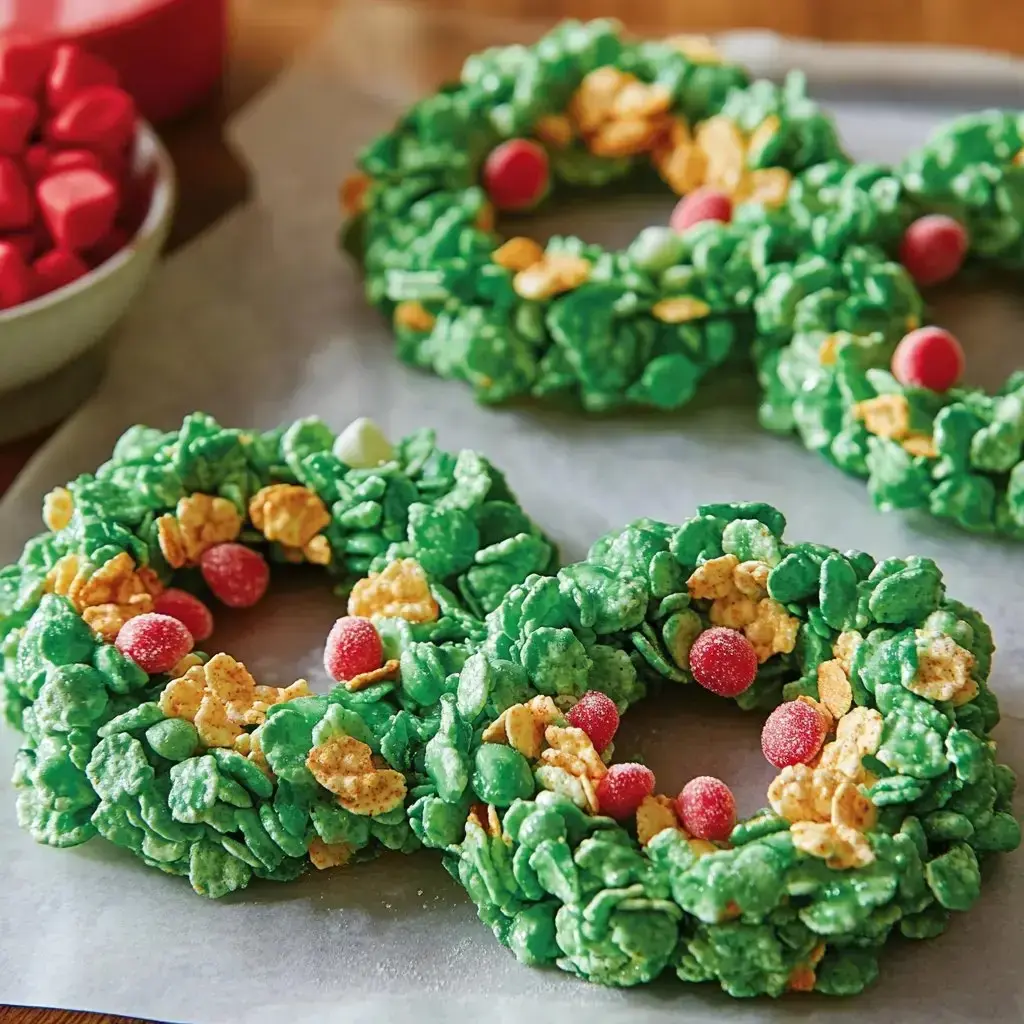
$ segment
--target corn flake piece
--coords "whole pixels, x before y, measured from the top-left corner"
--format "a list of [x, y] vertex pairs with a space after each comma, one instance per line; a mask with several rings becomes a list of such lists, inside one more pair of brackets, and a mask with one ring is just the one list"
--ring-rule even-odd
[[564, 727], [550, 724], [545, 731], [545, 739], [549, 746], [540, 755], [541, 761], [546, 764], [562, 768], [578, 778], [588, 777], [592, 780], [598, 780], [607, 774], [607, 768], [589, 737], [582, 729], [570, 726]]
[[750, 560], [739, 564], [734, 570], [733, 575], [734, 586], [744, 596], [759, 600], [768, 595], [767, 582], [770, 571], [770, 567], [765, 563], [754, 560]]
[[706, 317], [711, 311], [710, 305], [703, 300], [690, 296], [679, 296], [659, 300], [652, 308], [652, 315], [661, 322], [673, 324], [683, 323]]
[[687, 581], [688, 592], [691, 598], [711, 600], [729, 596], [734, 589], [733, 574], [739, 564], [739, 559], [734, 555], [729, 554], [706, 561], [695, 569]]
[[813, 968], [806, 964], [798, 964], [791, 972], [787, 980], [786, 990], [792, 992], [812, 992], [816, 983], [816, 974]]
[[792, 176], [787, 169], [779, 167], [754, 169], [744, 175], [736, 189], [736, 199], [740, 202], [755, 202], [768, 208], [778, 208], [785, 204], [792, 182]]
[[237, 737], [243, 731], [241, 726], [232, 721], [226, 704], [208, 691], [203, 697], [193, 721], [203, 745], [207, 747], [217, 747], [232, 748]]
[[[720, 848], [710, 841], [701, 839], [689, 838], [687, 843], [693, 853], [699, 858], [709, 854], [718, 852]], [[740, 912], [739, 907], [734, 904], [735, 910], [730, 912], [728, 916], [738, 916]]]
[[256, 684], [254, 679], [242, 663], [225, 653], [217, 653], [204, 667], [204, 675], [207, 691], [230, 708], [242, 710], [250, 706], [256, 698]]
[[716, 65], [725, 62], [723, 56], [715, 46], [711, 38], [703, 35], [679, 34], [665, 38], [665, 42], [677, 50], [692, 63]]
[[776, 114], [769, 114], [760, 123], [751, 134], [747, 143], [748, 150], [760, 151], [778, 133], [781, 127], [781, 120]]
[[494, 805], [477, 802], [472, 805], [467, 820], [467, 826], [474, 825], [478, 827], [491, 837], [502, 835], [502, 826]]
[[42, 519], [44, 523], [49, 530], [56, 532], [65, 528], [70, 523], [74, 509], [73, 496], [65, 487], [57, 487], [46, 494], [43, 501]]
[[80, 571], [81, 560], [77, 554], [66, 554], [57, 560], [48, 572], [46, 576], [44, 585], [47, 592], [63, 596], [69, 596], [72, 587]]
[[851, 709], [853, 701], [853, 691], [846, 673], [838, 660], [830, 660], [819, 664], [817, 670], [817, 681], [819, 698], [834, 718], [839, 719]]
[[779, 653], [790, 653], [795, 649], [799, 626], [799, 620], [788, 614], [783, 605], [771, 598], [765, 598], [758, 602], [756, 619], [744, 627], [744, 632], [754, 648], [760, 663], [764, 663], [773, 655]]
[[589, 261], [581, 257], [568, 253], [546, 253], [542, 260], [517, 273], [513, 280], [513, 289], [522, 298], [535, 301], [542, 301], [578, 287], [587, 281], [591, 272], [591, 265]]
[[872, 755], [876, 753], [880, 745], [884, 721], [881, 713], [874, 709], [858, 706], [840, 718], [836, 728], [836, 739], [841, 742], [849, 741], [854, 744], [861, 754]]
[[364, 211], [366, 204], [366, 196], [373, 179], [363, 172], [355, 172], [344, 179], [339, 190], [339, 200], [342, 211], [350, 218]]
[[432, 314], [417, 300], [405, 300], [396, 305], [393, 315], [393, 323], [398, 328], [403, 328], [425, 333], [432, 330], [436, 322], [436, 317]]
[[345, 681], [344, 686], [350, 692], [357, 692], [373, 685], [378, 682], [396, 679], [399, 673], [400, 663], [397, 659], [391, 659], [378, 669], [358, 674]]
[[526, 703], [513, 705], [503, 711], [483, 732], [481, 738], [483, 742], [508, 744], [512, 746], [529, 760], [537, 760], [544, 746], [544, 735], [547, 726], [562, 720], [562, 713], [549, 695], [537, 695]]
[[275, 484], [259, 489], [249, 502], [249, 515], [253, 524], [268, 540], [277, 542], [289, 548], [302, 548], [330, 523], [330, 515], [323, 500], [311, 489], [300, 485], [284, 484]]
[[852, 660], [857, 648], [863, 639], [860, 633], [855, 631], [841, 632], [833, 645], [833, 656], [847, 675], [852, 671]]
[[707, 157], [703, 151], [690, 142], [684, 142], [668, 149], [656, 150], [654, 161], [661, 177], [672, 189], [675, 194], [682, 196], [696, 190], [704, 181], [707, 165]]
[[875, 780], [874, 776], [863, 768], [862, 761], [863, 754], [853, 740], [835, 740], [825, 745], [820, 752], [816, 767], [836, 771], [857, 784], [871, 785]]
[[740, 630], [757, 620], [757, 601], [734, 592], [728, 596], [716, 599], [712, 604], [709, 610], [709, 617], [712, 624], [718, 626], [722, 626], [736, 630]]
[[791, 823], [800, 821], [827, 822], [831, 820], [833, 795], [846, 778], [839, 773], [827, 768], [812, 768], [800, 763], [783, 769], [770, 785], [768, 791], [768, 800], [774, 811]]
[[632, 156], [651, 151], [662, 137], [667, 129], [668, 121], [664, 119], [647, 120], [641, 117], [610, 121], [602, 126], [588, 138], [588, 147], [595, 156], [611, 159]]
[[948, 636], [930, 634], [918, 629], [915, 634], [919, 642], [924, 642], [928, 646], [918, 652], [918, 668], [912, 680], [906, 684], [910, 691], [927, 699], [939, 701], [950, 701], [957, 705], [965, 703], [975, 697], [978, 691], [977, 684], [971, 676], [975, 661], [974, 656]]
[[301, 553], [305, 560], [314, 565], [329, 565], [332, 559], [332, 553], [329, 541], [326, 536], [321, 534], [312, 538], [302, 549]]
[[938, 451], [932, 436], [925, 433], [912, 432], [905, 437], [901, 443], [904, 450], [915, 457], [938, 458]]
[[380, 769], [374, 764], [370, 747], [349, 735], [337, 735], [318, 747], [312, 749], [306, 759], [307, 767], [320, 784], [336, 795], [339, 804], [350, 812], [361, 815], [379, 815], [391, 810], [403, 802], [406, 794], [406, 783], [403, 774], [392, 769]]
[[842, 825], [837, 826], [827, 823], [800, 821], [792, 824], [790, 829], [795, 848], [825, 861], [827, 866], [834, 869], [842, 870], [866, 866], [874, 861], [874, 854], [868, 842], [860, 832]]
[[660, 83], [647, 84], [639, 81], [632, 81], [626, 83], [616, 94], [612, 103], [611, 112], [612, 117], [624, 120], [635, 118], [647, 119], [666, 113], [672, 105], [672, 93], [667, 87]]
[[308, 852], [311, 863], [319, 870], [323, 870], [335, 867], [345, 866], [351, 859], [354, 851], [351, 845], [343, 842], [331, 844], [326, 843], [318, 837], [314, 837], [309, 843]]
[[874, 435], [898, 441], [904, 440], [910, 433], [910, 411], [908, 399], [903, 394], [889, 394], [855, 403], [852, 408], [854, 417], [864, 422], [865, 428]]
[[663, 795], [649, 795], [644, 798], [636, 812], [636, 824], [638, 840], [643, 847], [655, 836], [666, 829], [675, 829], [686, 835], [679, 822], [675, 809], [674, 802], [670, 797]]
[[578, 777], [561, 767], [542, 763], [535, 771], [535, 779], [542, 788], [566, 797], [578, 807], [590, 813], [598, 813], [598, 804], [594, 787], [586, 776]]
[[819, 364], [826, 367], [835, 365], [837, 358], [838, 335], [834, 334], [828, 334], [822, 341], [819, 346], [818, 353], [818, 358]]
[[527, 269], [542, 261], [545, 255], [543, 247], [533, 239], [523, 236], [516, 236], [509, 239], [491, 254], [493, 262], [511, 271], [519, 272]]
[[167, 717], [183, 718], [193, 722], [199, 710], [206, 689], [206, 679], [202, 666], [194, 665], [186, 670], [183, 675], [170, 681], [164, 688], [159, 697], [160, 708]]
[[538, 140], [557, 149], [563, 149], [569, 146], [575, 135], [573, 124], [569, 117], [564, 115], [553, 114], [542, 117], [535, 123], [533, 133]]
[[582, 134], [587, 134], [594, 132], [611, 117], [615, 100], [621, 90], [628, 84], [638, 80], [633, 76], [610, 65], [598, 68], [585, 75], [569, 103], [568, 113], [571, 120]]
[[392, 562], [380, 572], [361, 579], [353, 586], [348, 602], [348, 615], [371, 618], [375, 616], [390, 617], [401, 617], [412, 623], [436, 621], [440, 613], [439, 607], [431, 594], [426, 576], [420, 564], [411, 557]]
[[862, 793], [856, 784], [850, 781], [843, 781], [836, 790], [832, 798], [830, 820], [833, 825], [844, 826], [862, 832], [872, 829], [877, 820], [877, 811], [872, 801]]
[[165, 559], [172, 568], [197, 564], [203, 553], [217, 544], [236, 540], [241, 531], [242, 518], [234, 504], [226, 499], [197, 492], [179, 500], [174, 514], [167, 514], [157, 519], [158, 542]]
[[739, 188], [745, 173], [746, 145], [739, 128], [731, 119], [722, 115], [715, 115], [698, 125], [695, 140], [697, 145], [707, 156], [706, 183], [732, 194]]

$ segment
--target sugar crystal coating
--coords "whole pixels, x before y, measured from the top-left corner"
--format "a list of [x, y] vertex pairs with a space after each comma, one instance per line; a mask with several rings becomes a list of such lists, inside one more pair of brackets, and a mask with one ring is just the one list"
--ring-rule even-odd
[[345, 681], [380, 668], [383, 660], [383, 645], [379, 634], [370, 619], [353, 616], [343, 616], [336, 621], [329, 632], [324, 649], [324, 664], [328, 675], [335, 681]]
[[727, 841], [736, 823], [736, 806], [734, 797], [728, 786], [718, 778], [707, 776], [699, 776], [686, 783], [676, 800], [677, 813], [685, 829], [695, 838], [716, 841]]
[[612, 741], [618, 728], [620, 717], [614, 701], [605, 694], [599, 691], [585, 692], [566, 714], [566, 718], [572, 725], [582, 729], [590, 738], [596, 750], [600, 752], [606, 749]]
[[929, 214], [911, 222], [906, 228], [900, 246], [900, 260], [918, 285], [925, 286], [934, 285], [953, 278], [960, 270], [969, 247], [967, 231], [961, 223], [944, 214]]
[[755, 679], [758, 667], [757, 655], [749, 639], [736, 630], [725, 627], [713, 627], [702, 632], [695, 640], [689, 651], [689, 665], [695, 679], [702, 687], [719, 696], [735, 697], [750, 687]]
[[935, 327], [923, 327], [909, 333], [898, 343], [893, 355], [892, 364], [892, 374], [904, 387], [923, 388], [938, 392], [945, 392], [955, 385], [963, 373], [965, 362], [964, 350], [956, 337], [944, 329]]
[[156, 597], [154, 604], [154, 612], [175, 618], [185, 625], [197, 644], [210, 638], [214, 630], [214, 620], [211, 610], [196, 596], [179, 588], [168, 588]]
[[535, 205], [542, 197], [548, 186], [548, 158], [544, 149], [533, 141], [519, 138], [506, 141], [497, 146], [488, 154], [483, 167], [483, 186], [488, 196], [499, 210], [521, 210]]
[[270, 582], [270, 569], [265, 559], [257, 552], [238, 543], [225, 542], [208, 549], [201, 555], [200, 566], [203, 578], [217, 599], [230, 608], [248, 608], [259, 602], [265, 594]]
[[650, 796], [654, 791], [656, 780], [653, 772], [644, 765], [636, 763], [619, 763], [611, 766], [597, 785], [598, 808], [601, 813], [617, 820], [624, 820], [633, 816], [645, 797]]
[[120, 652], [129, 657], [146, 673], [153, 674], [167, 672], [192, 650], [194, 643], [191, 633], [179, 619], [164, 614], [146, 613], [130, 619], [122, 626], [116, 637], [115, 645]]
[[768, 717], [762, 729], [761, 744], [765, 758], [773, 765], [778, 768], [807, 763], [815, 757], [821, 748], [828, 730], [828, 723], [824, 715], [812, 705], [795, 699], [779, 705]]

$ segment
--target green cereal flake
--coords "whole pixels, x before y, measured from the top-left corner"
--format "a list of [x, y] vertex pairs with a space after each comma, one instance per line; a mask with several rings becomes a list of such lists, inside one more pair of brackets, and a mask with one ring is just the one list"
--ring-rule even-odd
[[781, 560], [781, 552], [777, 537], [766, 524], [755, 519], [734, 519], [724, 529], [722, 540], [722, 549], [727, 554], [733, 554], [742, 562], [752, 560], [762, 562], [774, 568]]
[[146, 702], [135, 706], [105, 723], [98, 731], [98, 736], [105, 737], [122, 732], [133, 732], [147, 729], [165, 719], [164, 713], [156, 702]]
[[520, 657], [531, 682], [539, 692], [553, 695], [560, 694], [580, 695], [585, 691], [590, 661], [583, 646], [571, 630], [543, 627], [530, 633], [523, 646]]
[[555, 916], [559, 905], [552, 900], [525, 908], [517, 913], [513, 919], [507, 938], [509, 947], [520, 962], [533, 966], [537, 966], [554, 961], [561, 952], [556, 940]]
[[189, 852], [189, 880], [196, 894], [218, 898], [245, 887], [248, 883], [251, 875], [251, 867], [223, 847], [207, 841], [200, 841], [191, 846]]
[[154, 772], [147, 760], [141, 743], [126, 733], [121, 732], [103, 739], [95, 747], [87, 769], [89, 781], [100, 798], [113, 803], [121, 802], [126, 797], [137, 796], [153, 782]]
[[157, 755], [176, 762], [186, 760], [195, 753], [199, 745], [198, 733], [193, 724], [185, 719], [170, 718], [159, 721], [147, 728], [144, 734], [145, 740]]
[[499, 807], [507, 807], [514, 801], [532, 796], [535, 788], [531, 768], [525, 757], [516, 750], [501, 744], [487, 743], [481, 745], [476, 751], [471, 782], [473, 790], [481, 800]]
[[938, 902], [947, 909], [964, 911], [970, 909], [980, 894], [980, 875], [977, 858], [971, 847], [963, 843], [956, 843], [945, 853], [929, 861], [924, 868], [928, 885]]
[[102, 676], [88, 665], [70, 664], [54, 669], [48, 676], [40, 691], [35, 707], [36, 718], [41, 728], [57, 732], [68, 732], [77, 727], [93, 727], [102, 717], [109, 701]]

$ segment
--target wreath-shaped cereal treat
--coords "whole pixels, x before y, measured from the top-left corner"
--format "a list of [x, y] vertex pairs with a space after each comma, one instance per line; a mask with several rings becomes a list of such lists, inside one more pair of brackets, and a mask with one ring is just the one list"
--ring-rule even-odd
[[[595, 413], [631, 403], [671, 410], [691, 400], [702, 378], [734, 353], [751, 353], [763, 392], [759, 419], [768, 430], [798, 433], [805, 445], [848, 472], [865, 478], [880, 508], [923, 509], [971, 530], [1024, 538], [1024, 375], [1016, 372], [995, 395], [958, 385], [965, 359], [956, 338], [927, 322], [920, 290], [953, 278], [964, 262], [1019, 269], [1024, 263], [1024, 114], [990, 111], [954, 120], [897, 167], [855, 163], [843, 152], [832, 122], [804, 93], [803, 76], [793, 73], [782, 86], [754, 80], [695, 40], [629, 41], [608, 21], [563, 24], [533, 46], [495, 48], [467, 59], [460, 80], [418, 103], [360, 155], [360, 170], [341, 190], [349, 222], [346, 243], [365, 269], [367, 298], [393, 322], [399, 357], [412, 365], [468, 382], [483, 402], [564, 396]], [[505, 240], [495, 233], [495, 212], [528, 210], [547, 197], [604, 186], [643, 187], [657, 177], [682, 198], [669, 227], [647, 227], [624, 252], [611, 252], [577, 238], [552, 237], [545, 246], [519, 233]]]
[[[359, 420], [337, 437], [316, 419], [265, 433], [226, 429], [198, 413], [172, 433], [134, 427], [118, 442], [110, 462], [46, 496], [43, 532], [0, 575], [0, 630], [6, 717], [25, 737], [14, 767], [19, 821], [41, 843], [71, 847], [99, 835], [215, 898], [262, 879], [282, 881], [390, 851], [438, 850], [497, 937], [527, 964], [552, 964], [600, 984], [631, 986], [672, 971], [685, 981], [716, 981], [734, 997], [801, 991], [854, 994], [871, 981], [888, 935], [931, 938], [978, 899], [983, 861], [1020, 843], [1020, 828], [1009, 810], [1015, 775], [996, 761], [997, 702], [987, 685], [994, 642], [980, 614], [946, 595], [939, 570], [929, 558], [887, 559], [783, 540], [784, 516], [764, 503], [706, 505], [679, 527], [644, 519], [596, 541], [585, 561], [557, 569], [556, 552], [515, 501], [498, 470], [476, 452], [443, 453], [425, 430], [391, 446], [373, 425]], [[738, 821], [730, 787], [709, 776], [661, 790], [650, 768], [613, 760], [618, 717], [654, 686], [684, 690], [695, 683], [747, 709], [768, 712], [761, 748], [779, 773], [767, 790], [767, 806]], [[321, 564], [346, 598], [324, 648], [331, 691], [317, 694], [306, 682], [259, 679], [230, 654], [194, 651], [214, 630], [213, 603], [242, 608], [259, 602], [272, 579], [271, 562]]]

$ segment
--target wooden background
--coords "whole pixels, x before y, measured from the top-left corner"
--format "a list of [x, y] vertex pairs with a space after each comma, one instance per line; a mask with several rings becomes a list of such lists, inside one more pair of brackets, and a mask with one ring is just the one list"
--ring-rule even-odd
[[[789, 34], [836, 41], [917, 42], [971, 46], [1024, 53], [1024, 0], [704, 0], [409, 0], [400, 12], [376, 12], [359, 20], [367, 35], [352, 47], [362, 67], [387, 68], [396, 46], [415, 53], [417, 75], [429, 83], [453, 72], [458, 60], [471, 48], [469, 27], [478, 14], [549, 23], [561, 17], [616, 16], [633, 28], [654, 33], [718, 31], [733, 28], [766, 28]], [[161, 130], [178, 166], [181, 189], [180, 206], [170, 245], [181, 246], [249, 195], [248, 174], [223, 141], [224, 121], [274, 78], [298, 50], [317, 36], [339, 4], [336, 0], [232, 0], [231, 61], [223, 88], [203, 109]], [[130, 1024], [127, 1018], [64, 1011], [0, 1006], [1, 1024]], [[43, 438], [39, 436], [0, 449], [0, 494]], [[434, 14], [439, 10], [465, 13], [465, 35], [458, 28], [464, 19], [447, 19], [440, 30]], [[353, 4], [387, 8], [385, 0], [352, 0]]]

